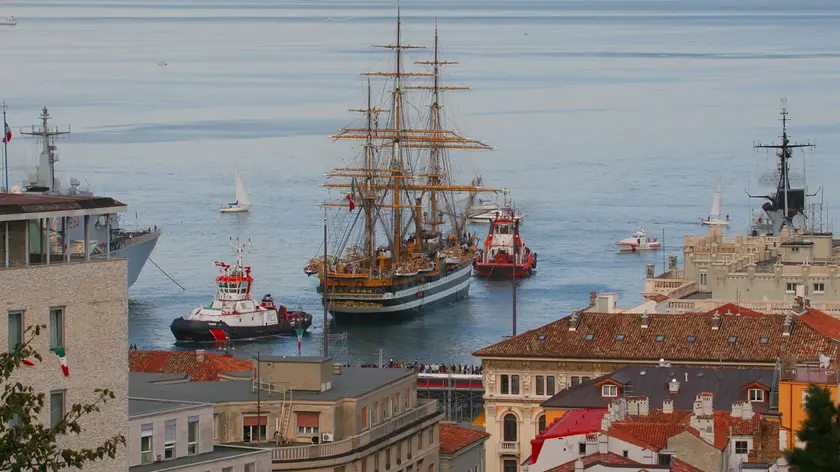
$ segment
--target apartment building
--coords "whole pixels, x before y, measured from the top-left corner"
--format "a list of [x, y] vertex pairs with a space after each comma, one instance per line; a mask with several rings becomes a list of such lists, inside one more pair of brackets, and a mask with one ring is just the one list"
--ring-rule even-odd
[[484, 371], [486, 430], [491, 436], [486, 445], [487, 467], [490, 472], [517, 470], [528, 453], [527, 446], [546, 425], [547, 417], [542, 403], [565, 388], [580, 384], [630, 365], [656, 366], [662, 363], [684, 367], [775, 368], [777, 359], [789, 360], [795, 364], [817, 360], [821, 354], [833, 357], [840, 338], [840, 320], [812, 308], [801, 305], [798, 311], [781, 315], [760, 313], [729, 303], [705, 313], [651, 314], [576, 312], [567, 317], [476, 351], [474, 355], [482, 359]]
[[218, 444], [255, 446], [271, 450], [272, 470], [387, 472], [437, 472], [439, 465], [439, 439], [438, 426], [442, 417], [434, 400], [419, 400], [416, 394], [417, 373], [406, 369], [344, 368], [320, 357], [266, 356], [255, 362], [254, 372], [227, 374], [231, 380], [212, 383], [191, 381], [186, 374], [131, 374], [131, 393], [138, 397], [209, 403], [213, 405], [213, 439]]
[[265, 449], [237, 446], [213, 446], [213, 404], [134, 398], [129, 398], [129, 415], [128, 454], [129, 472], [155, 472], [159, 471], [186, 472], [267, 472], [271, 470], [271, 453]]
[[[111, 198], [10, 194], [0, 194], [0, 308], [5, 319], [0, 323], [0, 348], [12, 353], [25, 338], [26, 326], [47, 325], [40, 335], [30, 345], [43, 356], [43, 361], [21, 367], [14, 375], [14, 380], [33, 387], [46, 395], [46, 405], [39, 419], [45, 423], [57, 423], [74, 403], [92, 403], [98, 396], [93, 389], [106, 387], [115, 393], [116, 398], [101, 407], [101, 411], [84, 416], [79, 423], [83, 430], [80, 435], [65, 435], [58, 439], [60, 446], [75, 448], [94, 448], [116, 434], [128, 434], [127, 295], [127, 260], [110, 258], [110, 241], [91, 241], [86, 230], [82, 248], [105, 247], [102, 253], [71, 251], [75, 241], [64, 242], [51, 228], [67, 228], [71, 218], [88, 228], [101, 216], [109, 226], [111, 215], [126, 211], [125, 205]], [[107, 459], [86, 465], [84, 470], [109, 472], [128, 469], [126, 447], [120, 447], [115, 459]]]
[[440, 472], [486, 472], [484, 444], [490, 435], [485, 432], [475, 429], [461, 427], [451, 423], [441, 423], [439, 427], [440, 457]]

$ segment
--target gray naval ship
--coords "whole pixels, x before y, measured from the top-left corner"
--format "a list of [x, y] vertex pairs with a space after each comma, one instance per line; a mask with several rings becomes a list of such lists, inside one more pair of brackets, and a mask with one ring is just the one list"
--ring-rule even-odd
[[[55, 141], [58, 136], [69, 134], [71, 130], [61, 131], [57, 128], [50, 129], [48, 123], [50, 116], [45, 106], [40, 117], [40, 127], [33, 126], [31, 131], [20, 131], [22, 135], [33, 136], [40, 139], [42, 147], [37, 168], [29, 172], [28, 177], [20, 186], [16, 185], [11, 188], [12, 192], [75, 196], [94, 196], [90, 190], [80, 188], [80, 181], [74, 177], [69, 180], [69, 189], [63, 189], [60, 180], [55, 177], [55, 163], [58, 159]], [[128, 287], [134, 284], [155, 247], [162, 231], [156, 227], [132, 230], [121, 228], [119, 215], [113, 215], [111, 221], [111, 257], [125, 258], [128, 262]], [[50, 236], [54, 241], [59, 240], [60, 244], [53, 247], [62, 247], [65, 241], [70, 244], [72, 252], [77, 253], [86, 250], [93, 254], [106, 253], [106, 247], [108, 222], [104, 215], [92, 223], [90, 230], [90, 247], [84, 248], [84, 229], [78, 217], [70, 218], [65, 238], [64, 229], [57, 227], [52, 228]]]

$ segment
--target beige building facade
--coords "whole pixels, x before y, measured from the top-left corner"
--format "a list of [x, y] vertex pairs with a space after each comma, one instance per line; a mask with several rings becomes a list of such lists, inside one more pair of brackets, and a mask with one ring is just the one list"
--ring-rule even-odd
[[[127, 288], [127, 260], [82, 255], [70, 257], [38, 230], [57, 218], [78, 217], [88, 222], [93, 217], [125, 211], [124, 205], [109, 198], [83, 197], [75, 198], [4, 194], [0, 198], [0, 232], [3, 241], [0, 245], [0, 306], [4, 318], [0, 324], [0, 349], [10, 353], [26, 336], [24, 332], [28, 326], [39, 325], [47, 326], [30, 344], [43, 358], [42, 362], [35, 361], [33, 366], [22, 365], [12, 378], [45, 394], [45, 407], [39, 419], [45, 423], [55, 423], [76, 403], [92, 403], [98, 396], [93, 389], [110, 389], [117, 397], [101, 407], [101, 411], [84, 416], [79, 422], [83, 433], [66, 435], [59, 439], [59, 446], [74, 448], [94, 448], [113, 436], [128, 433]], [[84, 470], [108, 472], [127, 469], [127, 452], [125, 446], [119, 446], [116, 458], [88, 464]], [[64, 374], [58, 354], [64, 352], [69, 375]], [[48, 265], [44, 254], [52, 252], [52, 257]], [[35, 244], [43, 241], [48, 243], [40, 247]]]
[[391, 470], [421, 472], [437, 472], [439, 465], [439, 441], [438, 426], [442, 416], [435, 401], [418, 399], [416, 393], [416, 372], [400, 369], [340, 368], [327, 358], [261, 357], [259, 364], [259, 379], [243, 376], [241, 380], [214, 382], [211, 386], [204, 382], [190, 382], [184, 377], [149, 374], [132, 374], [131, 392], [139, 396], [213, 403], [213, 439], [218, 444], [242, 444], [267, 448], [271, 451], [273, 470], [369, 472]]

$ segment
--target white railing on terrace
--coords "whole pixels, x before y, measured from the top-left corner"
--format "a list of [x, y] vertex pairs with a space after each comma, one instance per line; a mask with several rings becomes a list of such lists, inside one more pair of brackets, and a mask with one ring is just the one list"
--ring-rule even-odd
[[[673, 314], [684, 313], [707, 312], [727, 303], [731, 303], [731, 301], [724, 300], [704, 299], [706, 300], [673, 300], [668, 302], [668, 312]], [[797, 305], [792, 301], [762, 301], [748, 302], [742, 301], [737, 303], [738, 305], [751, 310], [763, 313], [775, 313], [784, 314], [790, 312]], [[840, 302], [815, 302], [811, 301], [811, 307], [824, 312], [830, 315], [840, 318]]]
[[433, 400], [424, 401], [418, 400], [417, 407], [407, 411], [355, 436], [334, 442], [297, 446], [280, 446], [272, 449], [272, 461], [307, 460], [312, 460], [345, 454], [385, 436], [391, 434], [405, 426], [437, 412], [437, 402]]

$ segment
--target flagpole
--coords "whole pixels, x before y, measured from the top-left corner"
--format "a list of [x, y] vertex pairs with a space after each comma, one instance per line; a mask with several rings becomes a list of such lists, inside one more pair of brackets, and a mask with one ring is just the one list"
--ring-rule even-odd
[[5, 172], [4, 181], [4, 192], [9, 193], [9, 184], [8, 161], [8, 149], [7, 151], [8, 139], [6, 117], [6, 111], [7, 107], [4, 100], [2, 101], [2, 105], [0, 105], [3, 111], [3, 131], [2, 129], [3, 137], [4, 151], [3, 160], [4, 174]]

